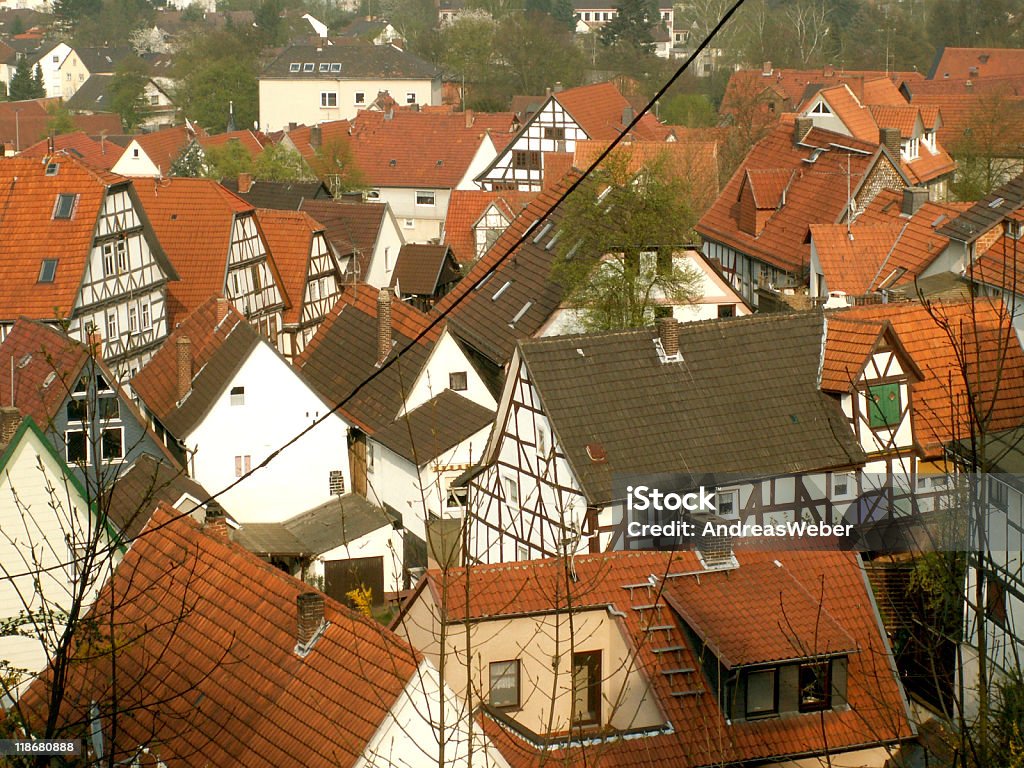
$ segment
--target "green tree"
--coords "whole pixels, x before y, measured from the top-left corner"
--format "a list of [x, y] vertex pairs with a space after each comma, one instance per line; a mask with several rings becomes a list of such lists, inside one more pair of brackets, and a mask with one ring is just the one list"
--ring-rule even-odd
[[212, 146], [205, 148], [206, 166], [206, 175], [215, 179], [225, 179], [236, 178], [241, 173], [251, 173], [253, 165], [253, 160], [251, 155], [238, 139], [233, 139], [218, 146]]
[[487, 84], [494, 79], [496, 69], [494, 53], [498, 26], [492, 17], [480, 11], [462, 13], [450, 24], [441, 30], [441, 63], [445, 70], [463, 83], [464, 87], [463, 102], [469, 102], [468, 93], [473, 92], [476, 86], [488, 91]]
[[41, 82], [41, 72], [37, 65], [34, 70], [27, 58], [23, 58], [18, 61], [15, 72], [11, 80], [9, 93], [10, 99], [14, 101], [41, 98], [45, 96], [45, 91]]
[[120, 115], [123, 127], [127, 131], [132, 131], [144, 121], [150, 112], [145, 96], [145, 87], [149, 80], [148, 68], [142, 60], [133, 56], [127, 58], [119, 64], [108, 88], [112, 110]]
[[566, 302], [579, 310], [579, 321], [585, 330], [599, 331], [643, 327], [653, 321], [659, 299], [675, 304], [689, 303], [700, 296], [700, 275], [691, 267], [685, 266], [674, 256], [677, 247], [693, 241], [694, 207], [691, 203], [692, 190], [686, 175], [671, 168], [667, 154], [648, 162], [635, 171], [629, 150], [614, 151], [602, 167], [594, 171], [565, 201], [553, 278], [566, 289]]
[[264, 46], [275, 46], [284, 42], [287, 31], [281, 15], [284, 9], [284, 0], [262, 0], [254, 12], [254, 23], [259, 32], [259, 36]]
[[707, 127], [717, 125], [718, 117], [708, 97], [703, 94], [687, 93], [671, 94], [662, 100], [659, 107], [659, 118], [666, 123], [673, 125], [683, 125], [689, 127]]
[[221, 129], [228, 125], [229, 103], [233, 101], [236, 125], [251, 127], [258, 118], [257, 48], [242, 30], [226, 29], [200, 32], [187, 41], [176, 57], [175, 75], [178, 81], [174, 99], [186, 117], [208, 128]]
[[653, 52], [653, 38], [650, 30], [660, 19], [656, 3], [652, 0], [621, 0], [616, 7], [617, 15], [600, 29], [599, 36], [602, 44], [609, 47], [622, 44], [647, 53]]
[[582, 83], [586, 62], [580, 48], [573, 43], [573, 33], [549, 15], [538, 13], [512, 14], [504, 18], [499, 25], [495, 42], [498, 59], [503, 65], [507, 78], [515, 90], [521, 93], [543, 93], [545, 88], [559, 82], [568, 87]]
[[54, 15], [60, 20], [72, 25], [76, 24], [82, 20], [99, 14], [102, 8], [102, 0], [54, 0], [52, 7]]
[[[252, 171], [254, 178], [269, 181], [294, 181], [312, 178], [311, 172], [301, 156], [297, 152], [279, 144], [273, 144], [264, 148], [252, 164]], [[354, 167], [348, 166], [347, 183], [351, 183], [355, 180]], [[349, 164], [351, 163], [349, 154]]]
[[47, 126], [47, 131], [48, 135], [58, 135], [72, 132], [76, 130], [76, 126], [69, 110], [61, 103], [55, 102], [48, 105], [46, 109], [48, 115]]
[[344, 140], [333, 140], [325, 143], [317, 151], [310, 164], [314, 173], [327, 184], [333, 195], [337, 197], [345, 192], [360, 189], [365, 186], [363, 174], [355, 164], [350, 145]]

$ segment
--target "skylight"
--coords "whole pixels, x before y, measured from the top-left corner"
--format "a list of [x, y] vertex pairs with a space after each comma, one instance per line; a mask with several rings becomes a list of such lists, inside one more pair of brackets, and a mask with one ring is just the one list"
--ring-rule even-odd
[[1003, 204], [1006, 200], [1002, 197], [997, 197], [988, 204], [988, 207], [992, 208], [996, 208]]
[[315, 64], [313, 63], [304, 63], [303, 66], [303, 72], [313, 72], [314, 70]]
[[330, 71], [335, 73], [341, 71], [341, 63], [334, 63], [330, 64]]
[[289, 72], [299, 72], [301, 68], [301, 63], [294, 62], [289, 64]]
[[545, 222], [545, 223], [534, 237], [532, 242], [537, 243], [551, 230], [553, 226], [552, 222]]
[[330, 64], [323, 62], [319, 64], [318, 72], [329, 72], [330, 68]]
[[73, 214], [75, 203], [78, 196], [75, 194], [59, 193], [54, 208], [53, 219], [71, 219]]
[[532, 301], [527, 301], [523, 306], [516, 314], [512, 319], [510, 323], [510, 326], [514, 327], [517, 322], [522, 319], [532, 306]]
[[496, 301], [511, 285], [512, 281], [506, 281], [492, 296], [492, 301]]
[[58, 174], [59, 169], [59, 165], [56, 163], [50, 163], [46, 166], [45, 175], [50, 176], [54, 176]]
[[42, 262], [38, 282], [41, 283], [50, 283], [54, 282], [56, 268], [58, 263], [58, 259], [44, 259]]

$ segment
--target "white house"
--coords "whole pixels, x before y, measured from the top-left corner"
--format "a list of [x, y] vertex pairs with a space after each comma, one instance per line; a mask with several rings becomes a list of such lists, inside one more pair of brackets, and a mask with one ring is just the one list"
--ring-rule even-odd
[[224, 494], [224, 504], [239, 522], [281, 522], [352, 488], [348, 457], [348, 424], [337, 414], [328, 415], [331, 405], [308, 386], [301, 375], [222, 298], [212, 298], [180, 323], [153, 361], [132, 380], [132, 386], [168, 444], [184, 454], [190, 475], [213, 493], [224, 489], [257, 467], [277, 449], [308, 427], [310, 431], [246, 480]]

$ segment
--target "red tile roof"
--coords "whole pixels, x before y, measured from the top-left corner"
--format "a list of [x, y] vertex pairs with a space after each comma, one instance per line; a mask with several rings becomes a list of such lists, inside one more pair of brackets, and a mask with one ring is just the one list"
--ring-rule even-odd
[[[754, 146], [714, 203], [697, 224], [697, 232], [706, 239], [714, 240], [785, 270], [793, 270], [809, 263], [808, 231], [812, 223], [835, 223], [847, 209], [846, 175], [851, 173], [850, 186], [855, 193], [875, 159], [878, 145], [815, 128], [803, 138], [801, 147], [793, 144], [793, 124], [783, 121]], [[739, 230], [740, 193], [748, 171], [773, 171], [781, 177], [781, 173], [796, 173], [786, 196], [786, 202], [767, 221], [758, 236]], [[813, 163], [807, 162], [816, 152], [817, 158]], [[859, 151], [849, 152], [842, 147], [849, 147]], [[811, 147], [820, 147], [826, 151], [818, 152]]]
[[[187, 126], [176, 126], [145, 134], [140, 134], [134, 137], [145, 154], [160, 170], [164, 176], [170, 174], [171, 166], [188, 146], [190, 142], [197, 138], [197, 134]], [[201, 128], [198, 137], [203, 135]]]
[[[79, 636], [80, 663], [72, 664], [59, 720], [81, 736], [94, 700], [104, 712], [113, 705], [136, 716], [120, 718], [116, 739], [104, 732], [105, 746], [115, 760], [126, 762], [138, 754], [139, 745], [154, 745], [153, 752], [170, 765], [194, 764], [199, 755], [206, 765], [266, 768], [288, 765], [322, 767], [355, 764], [413, 676], [422, 657], [387, 629], [324, 596], [325, 629], [304, 658], [296, 654], [297, 597], [311, 588], [234, 544], [204, 533], [194, 522], [162, 504], [118, 567], [110, 585], [101, 594], [90, 613], [102, 629], [110, 620], [133, 636], [118, 652], [117, 673], [133, 683], [118, 687], [114, 705], [107, 656], [85, 658], [86, 644], [95, 640]], [[31, 714], [30, 726], [46, 716], [46, 679], [38, 681], [19, 703]]]
[[[968, 268], [967, 276], [972, 280], [994, 286], [1018, 295], [1024, 294], [1024, 248], [1019, 241], [1004, 233]], [[1009, 217], [1020, 223], [1022, 217], [1020, 212]]]
[[848, 86], [844, 84], [821, 90], [820, 94], [832, 108], [833, 112], [843, 123], [855, 138], [865, 142], [878, 143], [878, 127], [873, 118], [870, 110], [859, 101]]
[[[840, 751], [910, 738], [912, 730], [858, 555], [838, 552], [736, 552], [739, 568], [716, 572], [703, 570], [694, 553], [637, 552], [575, 557], [571, 604], [578, 610], [611, 610], [636, 654], [636, 662], [673, 731], [613, 740], [590, 746], [561, 746], [541, 750], [487, 717], [483, 725], [504, 757], [516, 768], [552, 764], [597, 764], [614, 768], [673, 765], [681, 768], [714, 764], [735, 764], [828, 750]], [[792, 659], [833, 651], [849, 651], [848, 706], [812, 715], [728, 722], [714, 695], [673, 696], [669, 676], [661, 673], [669, 662], [659, 654], [637, 606], [652, 603], [668, 606], [659, 613], [681, 641], [678, 667], [702, 669], [700, 651], [681, 629], [687, 626], [734, 662]], [[508, 617], [566, 609], [566, 583], [559, 559], [476, 566], [468, 574], [460, 568], [447, 573], [446, 618], [457, 623], [464, 617]], [[425, 582], [436, 605], [441, 605], [440, 572], [430, 571]], [[699, 673], [688, 681], [689, 687], [711, 693], [707, 681]], [[646, 583], [651, 578], [662, 590], [624, 587]]]
[[763, 170], [753, 169], [747, 170], [744, 184], [750, 189], [753, 196], [755, 206], [759, 209], [775, 209], [784, 203], [783, 196], [797, 175], [796, 170], [775, 169]]
[[901, 161], [901, 165], [911, 182], [915, 185], [922, 185], [937, 178], [951, 174], [956, 170], [956, 162], [948, 152], [939, 145], [937, 152], [933, 153], [922, 142], [920, 146], [919, 157], [911, 162]]
[[929, 74], [929, 79], [942, 80], [947, 78], [960, 79], [983, 79], [991, 77], [1019, 76], [1024, 74], [1024, 50], [1016, 48], [969, 48], [945, 46], [940, 52]]
[[[113, 166], [122, 155], [124, 148], [112, 142], [93, 139], [82, 130], [70, 133], [58, 135], [53, 138], [53, 145], [56, 152], [70, 155], [84, 161], [93, 167], [108, 170]], [[44, 139], [22, 151], [21, 156], [42, 158], [50, 154], [50, 139]]]
[[283, 319], [285, 323], [294, 323], [300, 320], [314, 236], [324, 232], [324, 227], [305, 212], [258, 209], [256, 213], [258, 223], [283, 283], [284, 290], [292, 300], [284, 312]]
[[453, 190], [450, 197], [443, 232], [443, 242], [450, 245], [457, 260], [463, 265], [476, 259], [476, 243], [473, 227], [493, 201], [500, 208], [509, 222], [536, 197], [537, 192], [472, 190]]
[[223, 146], [233, 141], [237, 141], [248, 153], [253, 158], [257, 157], [270, 142], [269, 137], [265, 134], [247, 129], [199, 137], [199, 143], [204, 149]]
[[[632, 118], [632, 107], [612, 82], [605, 82], [566, 90], [553, 94], [553, 98], [566, 110], [591, 139], [608, 141], [618, 137]], [[637, 139], [656, 141], [665, 141], [671, 134], [671, 128], [660, 124], [652, 114], [648, 113], [632, 130]]]
[[861, 88], [859, 98], [863, 104], [874, 106], [890, 105], [895, 106], [905, 105], [907, 101], [891, 77], [879, 77], [874, 79], [864, 79]]
[[955, 152], [964, 146], [978, 150], [993, 152], [996, 157], [1020, 157], [1024, 151], [1024, 95], [1015, 95], [1012, 89], [1005, 87], [975, 88], [956, 93], [914, 92], [912, 103], [917, 106], [937, 108], [941, 113], [942, 125], [936, 134], [941, 145]]
[[852, 296], [862, 296], [872, 291], [884, 277], [903, 264], [890, 264], [890, 257], [894, 244], [906, 224], [898, 222], [855, 226], [848, 232], [846, 225], [828, 224], [811, 224], [811, 234], [828, 290], [832, 292], [843, 292]]
[[[56, 161], [57, 172], [47, 176], [47, 166], [37, 158], [0, 158], [0, 261], [3, 265], [3, 278], [0, 282], [0, 318], [12, 320], [21, 315], [44, 319], [70, 316], [84, 276], [99, 213], [109, 186], [128, 185], [132, 182], [124, 177], [93, 168], [75, 159], [65, 156]], [[77, 195], [70, 219], [54, 219], [55, 207], [60, 194]], [[52, 283], [39, 282], [42, 261], [56, 258], [57, 264]]]
[[224, 293], [230, 242], [235, 216], [255, 213], [252, 206], [211, 179], [175, 177], [161, 180], [140, 180], [136, 185], [139, 196], [160, 242], [177, 271], [181, 279], [169, 286], [168, 295], [169, 314], [173, 323], [197, 308], [210, 297]]
[[[902, 139], [908, 139], [914, 136], [917, 119], [921, 114], [921, 108], [910, 104], [904, 104], [899, 106], [885, 105], [870, 105], [869, 110], [878, 127], [897, 128]], [[933, 115], [938, 111], [933, 108], [928, 108], [929, 113]]]
[[[474, 156], [488, 132], [499, 138], [496, 143], [502, 147], [508, 140], [508, 132], [513, 120], [512, 113], [474, 113], [471, 126], [467, 127], [467, 117], [464, 113], [394, 111], [389, 119], [384, 112], [361, 110], [353, 121], [339, 121], [321, 124], [321, 145], [326, 151], [333, 143], [347, 146], [353, 162], [367, 185], [377, 187], [403, 187], [454, 188], [464, 177]], [[303, 126], [289, 132], [288, 137], [315, 171], [318, 167], [316, 152], [310, 143], [310, 128]]]
[[858, 380], [880, 340], [884, 331], [891, 328], [887, 321], [867, 320], [848, 320], [840, 314], [828, 318], [826, 326], [826, 342], [822, 360], [821, 389], [824, 391], [845, 393], [850, 391]]
[[[959, 372], [954, 342], [967, 363], [967, 379], [972, 382], [971, 394], [977, 403], [979, 413], [991, 414], [985, 427], [988, 432], [1017, 428], [1024, 420], [1024, 353], [1002, 302], [978, 299], [973, 302], [932, 302], [933, 318], [927, 308], [915, 302], [857, 307], [832, 315], [846, 320], [889, 321], [907, 352], [923, 374], [923, 380], [912, 385], [914, 438], [926, 456], [939, 457], [943, 445], [970, 435], [967, 389], [964, 375]], [[942, 326], [948, 326], [954, 339], [953, 343]]]

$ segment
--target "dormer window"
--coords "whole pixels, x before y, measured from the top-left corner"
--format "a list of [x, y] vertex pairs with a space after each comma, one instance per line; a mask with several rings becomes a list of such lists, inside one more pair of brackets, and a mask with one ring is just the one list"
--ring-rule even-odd
[[754, 718], [778, 714], [778, 688], [777, 684], [778, 670], [774, 668], [749, 671], [746, 675], [746, 692], [745, 713], [747, 718]]
[[62, 193], [57, 196], [54, 207], [53, 215], [53, 219], [72, 219], [73, 213], [78, 196], [77, 194], [68, 194]]
[[820, 101], [810, 110], [810, 114], [815, 115], [831, 115], [832, 113], [830, 109], [824, 101]]
[[902, 142], [901, 151], [906, 160], [916, 160], [919, 156], [919, 150], [920, 138], [912, 138]]
[[827, 661], [800, 664], [798, 677], [799, 687], [799, 712], [821, 711], [831, 708], [831, 663]]

